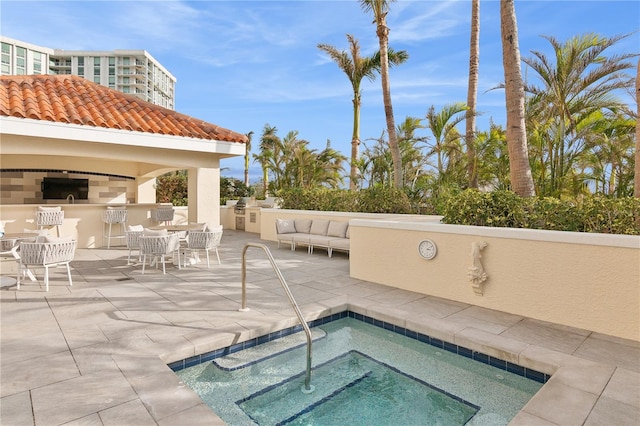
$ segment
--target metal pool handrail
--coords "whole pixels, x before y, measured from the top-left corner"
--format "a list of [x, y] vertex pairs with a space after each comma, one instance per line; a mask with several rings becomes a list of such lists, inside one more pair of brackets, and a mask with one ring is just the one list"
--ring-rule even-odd
[[242, 306], [239, 310], [244, 312], [250, 310], [246, 306], [246, 253], [249, 247], [255, 247], [263, 249], [269, 260], [282, 286], [285, 291], [294, 310], [305, 332], [307, 341], [307, 350], [306, 369], [305, 384], [302, 392], [309, 393], [313, 391], [313, 386], [310, 385], [311, 375], [312, 341], [311, 332], [282, 274], [269, 250], [266, 245], [257, 243], [247, 242], [244, 247], [242, 254]]

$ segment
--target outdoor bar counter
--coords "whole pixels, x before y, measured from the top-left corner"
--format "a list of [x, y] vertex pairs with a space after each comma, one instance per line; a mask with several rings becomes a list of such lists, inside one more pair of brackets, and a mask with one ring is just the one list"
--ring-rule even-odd
[[[162, 205], [157, 203], [127, 204], [118, 203], [108, 204], [82, 204], [78, 202], [74, 204], [68, 204], [63, 200], [58, 204], [40, 204], [0, 205], [0, 224], [5, 233], [21, 233], [27, 230], [34, 230], [38, 229], [36, 222], [36, 212], [39, 206], [49, 207], [60, 206], [64, 212], [64, 222], [59, 228], [59, 235], [64, 236], [71, 236], [76, 239], [78, 248], [93, 248], [106, 247], [106, 241], [103, 242], [103, 228], [102, 213], [109, 207], [125, 207], [127, 211], [126, 225], [142, 225], [146, 227], [158, 225], [152, 218], [151, 212]], [[188, 223], [186, 208], [174, 207], [175, 211], [174, 224]], [[48, 227], [51, 235], [57, 236], [58, 230], [54, 227]], [[112, 232], [120, 233], [119, 225], [115, 225]], [[116, 242], [117, 245], [125, 245], [124, 239]]]

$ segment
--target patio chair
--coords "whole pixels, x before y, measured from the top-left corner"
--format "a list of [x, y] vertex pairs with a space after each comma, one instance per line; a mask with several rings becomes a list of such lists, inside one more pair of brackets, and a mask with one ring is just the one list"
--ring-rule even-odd
[[[123, 207], [108, 207], [102, 212], [103, 230], [103, 247], [106, 238], [107, 244], [107, 248], [110, 248], [111, 239], [126, 239], [125, 231], [125, 227], [127, 216], [127, 210]], [[120, 225], [120, 234], [112, 235], [112, 229], [113, 225]]]
[[206, 253], [207, 261], [207, 268], [210, 268], [209, 250], [215, 250], [216, 256], [219, 264], [221, 264], [218, 249], [223, 233], [222, 229], [217, 231], [189, 231], [187, 238], [187, 243], [185, 253], [185, 260], [183, 264], [187, 265], [187, 254], [190, 254], [195, 257], [198, 256], [199, 251], [203, 249]]
[[45, 242], [21, 242], [19, 249], [19, 267], [17, 277], [17, 289], [20, 289], [21, 276], [23, 277], [30, 272], [30, 267], [44, 267], [45, 272], [44, 277], [46, 291], [49, 291], [49, 267], [66, 266], [69, 283], [72, 287], [72, 281], [70, 267], [70, 263], [74, 258], [76, 245], [76, 241], [69, 238], [63, 237], [59, 238], [47, 237]]
[[181, 267], [181, 263], [179, 251], [180, 246], [179, 235], [175, 233], [165, 235], [146, 235], [144, 234], [139, 237], [140, 251], [142, 254], [142, 274], [144, 274], [146, 264], [147, 256], [154, 256], [150, 266], [157, 265], [158, 261], [162, 262], [162, 266], [163, 274], [166, 274], [165, 261], [165, 256], [174, 256], [174, 260], [177, 256], [179, 270]]
[[125, 236], [128, 252], [127, 264], [131, 266], [131, 254], [133, 250], [138, 250], [138, 262], [141, 262], [142, 258], [140, 247], [139, 239], [143, 234], [144, 229], [142, 225], [129, 226], [128, 231], [125, 231]]
[[175, 211], [172, 206], [159, 206], [158, 208], [151, 211], [151, 216], [152, 220], [160, 224], [164, 223], [164, 225], [171, 225], [174, 219]]
[[60, 236], [60, 231], [59, 227], [63, 224], [64, 218], [64, 212], [59, 206], [55, 207], [47, 207], [39, 206], [36, 212], [36, 224], [40, 230], [47, 226], [55, 226], [56, 228], [57, 235]]

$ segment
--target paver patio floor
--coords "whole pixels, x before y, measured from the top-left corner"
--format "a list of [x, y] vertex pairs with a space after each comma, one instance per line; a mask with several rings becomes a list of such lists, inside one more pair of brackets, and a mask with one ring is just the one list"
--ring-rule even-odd
[[[0, 425], [211, 425], [224, 423], [189, 389], [184, 386], [166, 364], [206, 352], [296, 324], [296, 317], [267, 259], [259, 249], [250, 248], [247, 259], [248, 312], [241, 312], [241, 255], [245, 242], [260, 242], [269, 247], [307, 320], [349, 309], [494, 356], [516, 360], [518, 364], [554, 375], [512, 421], [513, 425], [640, 425], [640, 343], [557, 325], [353, 279], [349, 275], [348, 255], [336, 252], [332, 259], [320, 250], [309, 256], [304, 248], [294, 252], [262, 240], [255, 234], [225, 230], [220, 251], [222, 265], [201, 263], [180, 270], [168, 265], [167, 274], [152, 268], [143, 276], [140, 265], [127, 265], [127, 249], [78, 249], [73, 263], [73, 287], [68, 287], [63, 269], [53, 271], [48, 294], [42, 282], [26, 282], [18, 291], [15, 286], [3, 286], [0, 292]], [[3, 283], [8, 280], [14, 262], [2, 261]]]

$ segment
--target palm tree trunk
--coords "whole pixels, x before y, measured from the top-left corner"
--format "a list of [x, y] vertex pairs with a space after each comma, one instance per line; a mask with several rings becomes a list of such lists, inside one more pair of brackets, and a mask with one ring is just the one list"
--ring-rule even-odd
[[353, 102], [354, 107], [353, 126], [353, 130], [351, 146], [351, 156], [350, 179], [350, 191], [357, 191], [359, 177], [358, 172], [359, 170], [357, 164], [359, 155], [360, 135], [360, 112], [361, 102], [360, 95], [356, 92]]
[[636, 81], [636, 97], [637, 109], [636, 130], [636, 141], [635, 164], [634, 189], [634, 196], [640, 198], [640, 126], [638, 122], [640, 119], [640, 59], [638, 63]]
[[535, 196], [535, 192], [528, 155], [527, 139], [525, 121], [525, 95], [521, 72], [521, 64], [518, 40], [517, 24], [514, 4], [514, 0], [500, 0], [500, 8], [503, 62], [505, 78], [505, 91], [507, 114], [507, 122], [506, 135], [509, 154], [511, 187], [516, 194], [525, 197]]
[[479, 41], [480, 21], [479, 17], [480, 7], [480, 0], [472, 0], [471, 32], [470, 41], [470, 50], [469, 73], [466, 119], [466, 141], [468, 162], [467, 165], [467, 170], [470, 188], [478, 188], [478, 177], [476, 151], [475, 146], [477, 93], [478, 87], [479, 59]]
[[388, 57], [388, 39], [389, 29], [386, 25], [386, 20], [383, 16], [377, 27], [377, 33], [379, 40], [380, 48], [381, 70], [381, 75], [384, 109], [386, 118], [387, 130], [389, 141], [389, 148], [392, 156], [394, 175], [394, 186], [401, 189], [403, 185], [403, 172], [401, 155], [397, 138], [390, 91], [389, 64]]

